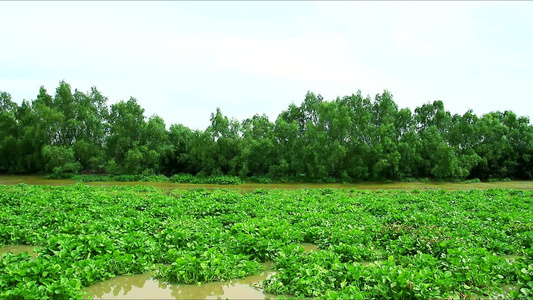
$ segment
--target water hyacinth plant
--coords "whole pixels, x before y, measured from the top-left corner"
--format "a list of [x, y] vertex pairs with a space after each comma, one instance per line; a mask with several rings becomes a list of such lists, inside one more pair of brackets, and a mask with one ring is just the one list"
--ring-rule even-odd
[[[331, 299], [396, 299], [492, 297], [501, 294], [516, 298], [533, 296], [533, 191], [499, 189], [455, 191], [432, 190], [394, 191], [383, 190], [369, 191], [342, 189], [259, 190], [252, 193], [242, 194], [228, 189], [211, 191], [204, 189], [165, 191], [146, 186], [94, 187], [79, 184], [63, 187], [21, 185], [0, 187], [0, 244], [5, 245], [35, 245], [35, 255], [4, 253], [0, 259], [0, 299], [56, 298], [86, 298], [85, 289], [92, 284], [120, 275], [137, 274], [157, 270], [156, 276], [167, 283], [198, 283], [229, 280], [262, 272], [264, 262], [272, 262], [276, 274], [263, 282], [264, 291], [275, 295]], [[305, 242], [318, 246], [318, 251], [304, 251]]]

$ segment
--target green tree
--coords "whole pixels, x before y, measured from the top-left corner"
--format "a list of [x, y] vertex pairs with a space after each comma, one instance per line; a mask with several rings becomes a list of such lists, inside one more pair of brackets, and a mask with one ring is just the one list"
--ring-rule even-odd
[[371, 151], [374, 158], [369, 167], [372, 171], [372, 179], [382, 179], [386, 178], [393, 179], [398, 178], [399, 166], [401, 155], [398, 149], [398, 142], [401, 131], [396, 128], [396, 120], [398, 116], [398, 108], [396, 104], [393, 100], [391, 92], [385, 91], [380, 95], [376, 95], [375, 99], [372, 106], [372, 112], [374, 116], [372, 140]]
[[170, 144], [168, 131], [166, 130], [166, 126], [164, 121], [160, 116], [154, 115], [149, 118], [143, 129], [141, 144], [143, 145], [143, 158], [144, 156], [143, 170], [145, 169], [150, 173], [160, 173], [162, 169], [162, 166], [168, 164], [169, 161], [172, 154], [172, 148]]
[[363, 97], [359, 90], [357, 93], [350, 96], [343, 97], [340, 101], [342, 105], [348, 108], [349, 117], [351, 121], [351, 127], [349, 127], [348, 134], [346, 141], [347, 146], [346, 158], [343, 164], [346, 169], [346, 175], [354, 180], [366, 180], [370, 179], [370, 167], [374, 158], [372, 154], [373, 140], [373, 131], [375, 130], [373, 118], [371, 97]]
[[73, 146], [76, 158], [81, 164], [83, 169], [93, 172], [100, 172], [104, 170], [106, 161], [104, 144], [108, 129], [108, 118], [109, 112], [106, 104], [108, 99], [101, 94], [94, 86], [88, 95], [76, 90], [73, 96], [75, 107], [75, 115], [76, 121], [72, 123], [75, 125], [75, 136]]
[[260, 115], [256, 114], [251, 118], [244, 120], [241, 125], [241, 131], [242, 137], [240, 145], [241, 148], [240, 155], [237, 159], [241, 164], [239, 174], [241, 176], [246, 176], [257, 175], [264, 176], [268, 174], [271, 165], [275, 163], [276, 157], [274, 139], [274, 124], [270, 121], [266, 115]]
[[215, 152], [204, 152], [204, 154], [216, 157], [216, 165], [218, 166], [213, 169], [215, 173], [213, 174], [223, 174], [238, 175], [240, 163], [239, 163], [238, 158], [240, 154], [240, 123], [234, 119], [230, 119], [222, 114], [221, 110], [217, 108], [216, 113], [211, 114], [211, 125], [205, 130], [210, 136], [216, 147], [209, 148]]
[[195, 163], [191, 155], [195, 133], [189, 128], [181, 124], [176, 125], [174, 124], [170, 126], [169, 133], [169, 139], [170, 151], [168, 159], [166, 161], [166, 170], [169, 174], [186, 173], [196, 174], [200, 171], [201, 167]]
[[43, 147], [42, 152], [44, 158], [47, 162], [45, 166], [45, 171], [52, 174], [56, 178], [68, 177], [73, 174], [77, 174], [81, 167], [79, 162], [75, 161], [73, 149], [71, 147], [47, 145]]
[[0, 172], [12, 172], [16, 170], [18, 153], [17, 141], [19, 128], [17, 123], [16, 116], [18, 108], [17, 104], [12, 101], [11, 95], [5, 92], [0, 92]]
[[[108, 158], [113, 160], [116, 165], [125, 167], [125, 160], [128, 152], [136, 147], [140, 146], [144, 128], [146, 123], [144, 115], [144, 109], [138, 104], [136, 99], [132, 97], [127, 101], [121, 101], [111, 105], [108, 122], [109, 124], [109, 133], [106, 139], [106, 150]], [[131, 157], [137, 157], [138, 149], [131, 153]], [[130, 164], [133, 158], [130, 158]]]
[[298, 136], [299, 132], [298, 126], [296, 121], [287, 122], [281, 114], [279, 115], [274, 125], [273, 131], [275, 142], [275, 157], [277, 157], [275, 161], [269, 168], [269, 174], [273, 177], [277, 178], [296, 177], [304, 173], [303, 167], [299, 158], [301, 149]]

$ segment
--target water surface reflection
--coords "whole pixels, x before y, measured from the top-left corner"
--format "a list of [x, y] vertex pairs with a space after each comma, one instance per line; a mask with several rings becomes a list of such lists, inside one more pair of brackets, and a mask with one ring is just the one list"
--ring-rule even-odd
[[241, 279], [235, 279], [224, 282], [212, 282], [199, 285], [183, 284], [167, 284], [162, 281], [153, 278], [154, 273], [150, 273], [130, 276], [119, 276], [92, 286], [87, 289], [88, 297], [92, 299], [227, 299], [262, 299], [271, 298], [275, 296], [265, 294], [261, 287], [262, 282], [276, 273], [270, 269], [271, 264], [264, 264], [266, 271], [260, 274], [246, 277]]

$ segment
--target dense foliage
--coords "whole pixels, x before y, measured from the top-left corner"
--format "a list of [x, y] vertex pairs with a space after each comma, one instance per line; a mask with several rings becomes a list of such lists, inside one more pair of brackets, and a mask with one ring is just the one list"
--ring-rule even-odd
[[[240, 177], [224, 175], [215, 176], [217, 175], [209, 176], [194, 176], [190, 174], [175, 174], [169, 178], [169, 177], [162, 175], [93, 175], [86, 174], [82, 175], [75, 175], [70, 178], [80, 182], [131, 182], [135, 181], [156, 182], [169, 182], [180, 183], [203, 184], [235, 185], [244, 183]], [[50, 175], [46, 178], [53, 178], [54, 176]], [[259, 182], [262, 183], [269, 183], [267, 182]], [[254, 179], [253, 177], [248, 179]]]
[[363, 96], [359, 93], [325, 102], [322, 97], [309, 92], [299, 107], [293, 103], [272, 122], [264, 115], [256, 115], [241, 122], [227, 117], [218, 109], [211, 116], [211, 125], [205, 130], [192, 130], [185, 126], [172, 124], [168, 129], [162, 119], [156, 115], [146, 118], [143, 109], [134, 98], [107, 105], [107, 99], [94, 87], [87, 93], [72, 90], [69, 84], [61, 81], [53, 97], [42, 86], [36, 99], [16, 104], [6, 92], [0, 92], [0, 173], [47, 173], [54, 177], [66, 177], [80, 173], [119, 175], [141, 175], [163, 174], [169, 177], [180, 172], [203, 176], [216, 175], [267, 178], [285, 181], [336, 181], [393, 180], [415, 178], [460, 179], [470, 178], [491, 179], [506, 178], [531, 179], [533, 167], [533, 129], [527, 117], [520, 117], [510, 111], [489, 113], [479, 117], [469, 110], [463, 115], [453, 115], [445, 109], [442, 101], [424, 104], [413, 111], [407, 108], [399, 109], [388, 90], [372, 98]]
[[[268, 292], [304, 297], [357, 299], [361, 298], [394, 299], [462, 298], [474, 295], [487, 296], [500, 294], [503, 288], [510, 288], [513, 297], [533, 297], [533, 192], [501, 189], [447, 192], [442, 190], [414, 191], [374, 191], [319, 189], [257, 191], [243, 195], [231, 190], [174, 190], [168, 193], [149, 187], [126, 187], [100, 188], [81, 185], [62, 187], [20, 186], [0, 186], [0, 244], [19, 244], [38, 245], [35, 259], [26, 254], [4, 254], [0, 259], [0, 299], [81, 298], [85, 287], [120, 274], [142, 273], [159, 267], [158, 276], [169, 282], [194, 283], [245, 276], [261, 270], [260, 262], [273, 261], [278, 274], [263, 283]], [[319, 251], [304, 252], [301, 243], [319, 244]]]

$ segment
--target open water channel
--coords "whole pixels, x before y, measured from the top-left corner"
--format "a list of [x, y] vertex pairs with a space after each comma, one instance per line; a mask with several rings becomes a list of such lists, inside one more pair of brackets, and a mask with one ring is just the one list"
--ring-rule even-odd
[[[512, 189], [533, 190], [533, 181], [492, 182], [464, 183], [434, 182], [425, 183], [423, 182], [404, 182], [382, 183], [371, 182], [343, 184], [344, 183], [327, 183], [323, 184], [311, 183], [287, 183], [265, 184], [248, 183], [237, 185], [197, 184], [188, 184], [165, 182], [85, 182], [86, 185], [107, 187], [116, 186], [133, 186], [137, 185], [150, 186], [167, 190], [178, 189], [193, 189], [197, 188], [214, 189], [221, 188], [237, 190], [243, 193], [251, 192], [257, 189], [281, 189], [290, 190], [308, 188], [336, 188], [359, 189], [369, 190], [388, 189], [403, 189], [407, 190], [416, 189], [434, 189], [457, 190], [480, 189], [501, 188]], [[46, 179], [41, 176], [31, 175], [0, 175], [0, 185], [15, 185], [21, 183], [32, 185], [40, 185], [59, 186], [72, 185], [78, 183], [77, 181], [68, 179]]]

